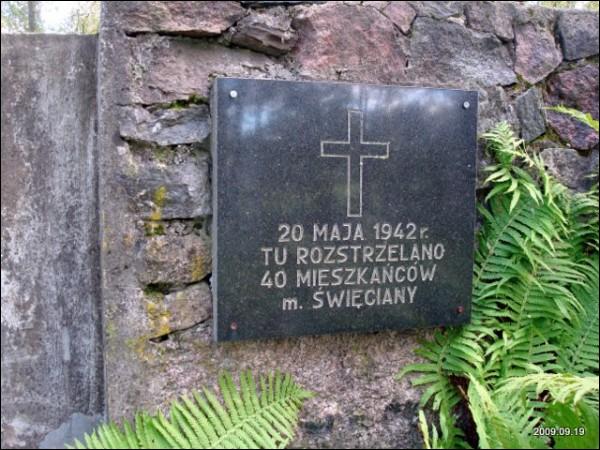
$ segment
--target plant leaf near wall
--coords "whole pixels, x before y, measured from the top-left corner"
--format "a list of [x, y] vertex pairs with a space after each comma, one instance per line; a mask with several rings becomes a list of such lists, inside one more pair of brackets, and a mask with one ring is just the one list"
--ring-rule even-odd
[[[598, 220], [598, 181], [587, 193], [574, 193], [549, 176], [541, 158], [526, 151], [521, 140], [517, 139], [508, 124], [502, 123], [483, 136], [488, 141], [488, 150], [497, 162], [489, 167], [490, 192], [479, 207], [483, 221], [475, 256], [472, 321], [469, 325], [436, 333], [432, 341], [424, 342], [417, 352], [426, 362], [405, 367], [398, 377], [414, 372], [421, 373], [412, 382], [425, 388], [421, 400], [421, 407], [430, 406], [439, 424], [427, 422], [427, 416], [421, 410], [420, 425], [426, 448], [598, 448], [598, 315], [599, 293]], [[570, 115], [598, 130], [597, 121], [577, 111], [559, 107], [554, 110]]]
[[258, 387], [250, 370], [240, 373], [238, 389], [229, 373], [223, 373], [218, 379], [222, 401], [210, 389], [204, 388], [173, 402], [167, 418], [162, 412], [152, 416], [144, 412], [137, 414], [133, 425], [126, 421], [121, 428], [113, 422], [102, 425], [90, 435], [85, 434], [84, 443], [75, 440], [75, 448], [240, 448], [283, 448], [293, 439], [299, 411], [304, 401], [314, 395], [296, 384], [290, 375], [285, 375], [278, 372], [259, 376]]
[[590, 113], [585, 113], [572, 108], [569, 108], [561, 105], [554, 107], [547, 107], [546, 109], [568, 115], [578, 120], [593, 129], [598, 133], [599, 129], [599, 124], [598, 120], [594, 119]]

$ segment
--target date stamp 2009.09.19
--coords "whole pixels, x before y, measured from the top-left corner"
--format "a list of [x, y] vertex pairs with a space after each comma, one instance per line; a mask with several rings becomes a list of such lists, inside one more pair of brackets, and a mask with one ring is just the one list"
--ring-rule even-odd
[[533, 435], [542, 437], [565, 436], [584, 436], [586, 433], [586, 427], [545, 427], [541, 426], [533, 429]]

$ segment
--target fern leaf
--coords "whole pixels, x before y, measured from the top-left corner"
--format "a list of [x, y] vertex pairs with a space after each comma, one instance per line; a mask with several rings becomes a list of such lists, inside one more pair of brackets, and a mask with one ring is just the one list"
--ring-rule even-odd
[[193, 398], [183, 397], [172, 404], [168, 418], [160, 412], [154, 417], [143, 413], [136, 415], [135, 428], [125, 423], [122, 430], [113, 423], [102, 425], [90, 435], [84, 437], [85, 445], [78, 441], [73, 442], [77, 448], [279, 448], [288, 444], [293, 437], [299, 411], [304, 401], [314, 395], [296, 384], [290, 375], [275, 374], [268, 377], [261, 376], [261, 390], [259, 395], [252, 373], [247, 371], [240, 374], [238, 390], [230, 374], [224, 372], [218, 379], [224, 405], [213, 392], [205, 388], [202, 394], [194, 391]]
[[552, 397], [555, 402], [566, 403], [574, 405], [587, 396], [594, 394], [598, 395], [599, 385], [599, 380], [598, 376], [579, 377], [568, 374], [542, 373], [538, 373], [520, 377], [515, 377], [506, 379], [498, 390], [499, 393], [509, 393], [513, 392], [522, 393], [533, 387], [537, 396], [547, 391]]
[[[468, 392], [470, 410], [477, 429], [480, 448], [535, 448], [540, 447], [541, 442], [530, 433], [531, 427], [528, 411], [520, 416], [514, 414], [515, 410], [508, 407], [508, 402], [500, 401], [492, 396], [486, 387], [475, 378], [471, 377]], [[536, 419], [534, 425], [538, 423]]]
[[554, 107], [547, 107], [546, 109], [568, 115], [585, 124], [597, 132], [599, 131], [599, 124], [598, 120], [594, 119], [589, 113], [584, 113], [578, 110], [571, 108], [566, 107], [561, 105]]
[[574, 293], [583, 306], [576, 322], [569, 327], [562, 327], [560, 341], [563, 350], [559, 358], [563, 370], [570, 373], [583, 375], [588, 374], [598, 374], [599, 368], [599, 350], [598, 346], [599, 338], [599, 265], [597, 254], [586, 266], [587, 278], [588, 282], [583, 285], [574, 286]]
[[[471, 324], [434, 333], [433, 340], [422, 343], [416, 352], [425, 362], [407, 366], [398, 374], [421, 373], [411, 383], [424, 388], [420, 404], [438, 412], [440, 428], [428, 425], [423, 414], [419, 423], [427, 446], [451, 448], [457, 445], [447, 443], [441, 424], [443, 417], [453, 424], [451, 410], [467, 398], [479, 438], [479, 447], [521, 448], [546, 446], [547, 442], [532, 437], [534, 428], [540, 425], [550, 402], [556, 399], [588, 405], [597, 411], [598, 405], [598, 184], [587, 193], [574, 195], [547, 173], [540, 156], [528, 154], [507, 124], [502, 123], [484, 136], [497, 162], [486, 169], [491, 189], [479, 210], [483, 220], [475, 254]], [[511, 385], [523, 389], [496, 388]], [[464, 384], [468, 379], [469, 387], [465, 394]], [[572, 417], [585, 417], [578, 413]]]
[[186, 435], [188, 434], [194, 448], [200, 448], [207, 447], [210, 442], [200, 422], [204, 419], [200, 413], [196, 405], [190, 402], [188, 398], [184, 397], [181, 400], [185, 403], [185, 408], [180, 402], [174, 402], [171, 414], [175, 413], [178, 417], [178, 421], [185, 422], [187, 429]]

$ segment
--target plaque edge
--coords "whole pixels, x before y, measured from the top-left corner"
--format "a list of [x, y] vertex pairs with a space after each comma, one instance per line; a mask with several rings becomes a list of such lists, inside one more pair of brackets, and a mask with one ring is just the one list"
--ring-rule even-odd
[[[471, 197], [472, 208], [471, 239], [471, 246], [470, 259], [473, 267], [475, 257], [477, 210], [477, 165], [479, 158], [478, 151], [479, 97], [479, 90], [468, 90], [457, 88], [420, 86], [414, 86], [395, 84], [368, 83], [353, 81], [323, 80], [290, 80], [271, 78], [263, 78], [218, 76], [214, 78], [209, 97], [211, 114], [214, 118], [211, 124], [212, 133], [210, 147], [212, 162], [212, 191], [213, 218], [211, 226], [212, 232], [212, 241], [213, 271], [211, 277], [211, 283], [213, 302], [213, 334], [212, 341], [216, 343], [227, 342], [242, 342], [271, 340], [294, 339], [305, 337], [347, 334], [357, 334], [386, 332], [398, 332], [402, 333], [427, 329], [435, 329], [445, 326], [464, 326], [470, 324], [472, 319], [472, 307], [473, 297], [469, 295], [463, 318], [450, 324], [446, 323], [430, 324], [420, 327], [388, 327], [373, 329], [361, 329], [355, 330], [343, 329], [313, 333], [307, 333], [279, 334], [241, 337], [234, 333], [228, 333], [226, 329], [220, 330], [219, 326], [218, 307], [218, 219], [219, 212], [218, 205], [218, 114], [219, 92], [227, 82], [280, 82], [284, 84], [325, 84], [333, 86], [368, 86], [384, 88], [419, 89], [434, 91], [450, 91], [463, 94], [470, 100], [474, 97], [474, 107], [470, 112], [474, 114], [472, 142], [472, 160], [474, 164], [473, 175], [473, 189]], [[472, 269], [469, 275], [472, 284], [474, 274]]]
[[213, 119], [211, 125], [211, 134], [210, 151], [212, 162], [211, 184], [212, 206], [211, 241], [212, 271], [210, 279], [210, 283], [212, 298], [212, 311], [213, 315], [212, 338], [213, 343], [219, 342], [218, 311], [218, 207], [218, 157], [217, 152], [218, 130], [218, 95], [219, 81], [220, 77], [216, 77], [214, 81], [211, 90], [209, 108]]
[[226, 76], [219, 76], [214, 78], [216, 80], [233, 80], [266, 82], [299, 83], [324, 84], [337, 85], [361, 85], [374, 87], [393, 88], [399, 88], [422, 89], [433, 90], [454, 91], [475, 94], [479, 98], [479, 91], [476, 89], [466, 89], [446, 87], [426, 86], [420, 86], [401, 84], [380, 83], [353, 81], [323, 79], [325, 80], [315, 79], [309, 79], [295, 80], [276, 78], [258, 78], [248, 77]]

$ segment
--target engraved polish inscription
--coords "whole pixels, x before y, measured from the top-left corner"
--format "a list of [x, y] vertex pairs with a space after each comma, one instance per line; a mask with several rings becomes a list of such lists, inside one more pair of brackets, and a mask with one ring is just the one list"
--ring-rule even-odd
[[[429, 240], [428, 229], [410, 222], [406, 224], [377, 223], [366, 233], [372, 233], [376, 245], [362, 244], [366, 239], [362, 224], [313, 224], [311, 234], [305, 235], [303, 224], [279, 224], [277, 246], [261, 247], [262, 261], [265, 268], [260, 285], [269, 289], [285, 289], [289, 283], [298, 288], [303, 287], [312, 288], [311, 302], [307, 306], [313, 309], [350, 307], [359, 309], [384, 305], [412, 304], [415, 300], [419, 284], [433, 282], [438, 265], [445, 255], [444, 243]], [[295, 297], [283, 297], [281, 304], [284, 311], [303, 309], [305, 305]], [[292, 259], [288, 264], [296, 268], [290, 272], [284, 268], [288, 263], [288, 258]], [[290, 241], [300, 244], [290, 246]]]
[[[292, 336], [350, 331], [355, 332], [461, 324], [469, 321], [473, 254], [477, 93], [469, 91], [352, 84], [218, 78], [215, 83], [211, 107], [214, 114], [212, 145], [213, 171], [213, 267], [214, 336], [217, 341]], [[466, 109], [461, 106], [467, 101], [475, 107]]]

